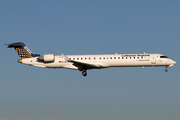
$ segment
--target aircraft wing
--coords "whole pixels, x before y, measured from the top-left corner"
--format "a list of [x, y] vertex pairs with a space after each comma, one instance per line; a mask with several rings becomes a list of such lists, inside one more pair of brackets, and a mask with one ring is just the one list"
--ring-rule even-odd
[[67, 61], [73, 63], [73, 65], [79, 68], [93, 69], [101, 69], [103, 66], [95, 64], [84, 63], [82, 62], [71, 60], [66, 56], [63, 54], [62, 55], [65, 59]]

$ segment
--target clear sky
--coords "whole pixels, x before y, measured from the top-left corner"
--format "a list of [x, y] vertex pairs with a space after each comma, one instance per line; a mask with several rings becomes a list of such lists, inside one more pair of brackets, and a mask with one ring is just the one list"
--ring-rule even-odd
[[[90, 1], [84, 0], [0, 0], [0, 53], [1, 59], [0, 66], [0, 120], [180, 120], [180, 48], [180, 0], [153, 0], [149, 1], [143, 0], [92, 0]], [[178, 63], [173, 67], [169, 68], [169, 72], [165, 73], [165, 67], [133, 68], [111, 68], [99, 70], [90, 70], [87, 77], [83, 77], [79, 71], [64, 69], [54, 69], [40, 68], [24, 65], [17, 62], [19, 58], [14, 49], [7, 49], [4, 44], [12, 43], [15, 42], [24, 42], [33, 53], [46, 54], [54, 54], [58, 55], [62, 53], [67, 55], [84, 54], [113, 54], [144, 53], [160, 53], [166, 55]]]

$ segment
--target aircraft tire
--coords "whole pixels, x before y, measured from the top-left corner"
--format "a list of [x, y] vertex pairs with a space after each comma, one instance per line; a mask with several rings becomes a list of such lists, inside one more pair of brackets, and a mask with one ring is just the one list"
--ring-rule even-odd
[[83, 71], [82, 74], [83, 76], [87, 76], [87, 72], [85, 71]]

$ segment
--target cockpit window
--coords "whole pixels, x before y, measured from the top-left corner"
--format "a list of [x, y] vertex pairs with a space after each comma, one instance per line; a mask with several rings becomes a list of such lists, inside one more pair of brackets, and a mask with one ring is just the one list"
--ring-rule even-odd
[[166, 56], [160, 56], [160, 58], [169, 58]]

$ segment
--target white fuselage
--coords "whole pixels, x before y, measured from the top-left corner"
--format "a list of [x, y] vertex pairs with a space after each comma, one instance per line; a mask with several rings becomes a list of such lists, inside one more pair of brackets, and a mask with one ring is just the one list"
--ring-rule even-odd
[[[71, 60], [89, 64], [97, 65], [101, 67], [98, 68], [118, 67], [137, 67], [156, 66], [172, 66], [177, 63], [176, 62], [165, 56], [161, 54], [104, 54], [100, 55], [67, 55], [67, 57]], [[65, 68], [78, 70], [76, 69], [79, 69], [75, 66], [74, 66], [72, 62], [68, 62], [62, 55], [56, 55], [55, 58], [56, 59], [52, 62], [42, 62], [38, 61], [38, 57], [29, 58], [25, 59], [22, 59], [20, 62], [24, 64], [40, 67], [53, 68]]]

